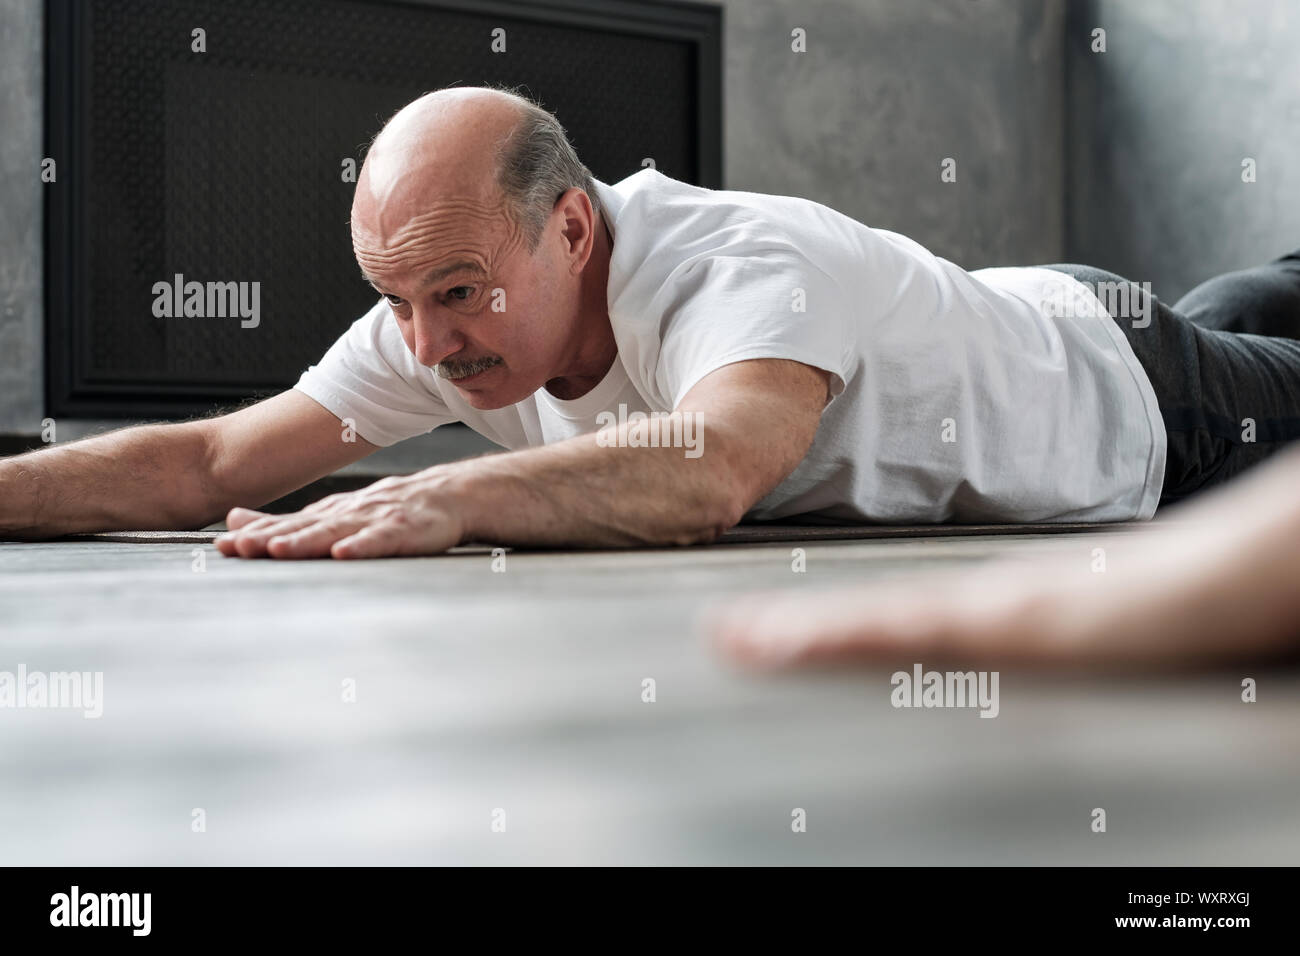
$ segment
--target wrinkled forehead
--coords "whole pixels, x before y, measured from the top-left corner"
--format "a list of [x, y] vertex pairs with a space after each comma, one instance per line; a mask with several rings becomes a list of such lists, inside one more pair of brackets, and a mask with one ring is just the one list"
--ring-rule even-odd
[[481, 163], [426, 144], [415, 146], [390, 140], [383, 148], [376, 147], [366, 159], [356, 187], [350, 223], [354, 252], [364, 274], [374, 276], [412, 269], [426, 270], [451, 259], [469, 260], [489, 271], [511, 243], [511, 237], [516, 231], [495, 175], [496, 163], [486, 156]]
[[441, 236], [457, 236], [465, 243], [487, 246], [500, 242], [509, 231], [510, 223], [503, 207], [497, 203], [485, 203], [460, 197], [449, 197], [418, 205], [369, 209], [354, 207], [350, 225], [354, 249], [386, 248], [420, 239]]
[[452, 263], [470, 267], [479, 276], [495, 274], [518, 245], [518, 234], [499, 205], [454, 198], [436, 201], [411, 215], [377, 217], [377, 221], [355, 216], [352, 233], [354, 254], [363, 274], [372, 280], [401, 281], [413, 272], [431, 280], [433, 275], [445, 273]]

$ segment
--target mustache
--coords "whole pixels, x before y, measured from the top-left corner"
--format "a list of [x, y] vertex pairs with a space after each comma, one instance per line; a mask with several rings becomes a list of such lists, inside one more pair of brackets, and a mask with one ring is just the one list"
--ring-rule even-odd
[[467, 361], [456, 361], [450, 360], [444, 361], [434, 366], [433, 370], [437, 376], [453, 381], [473, 375], [503, 363], [503, 359], [499, 356], [490, 356]]

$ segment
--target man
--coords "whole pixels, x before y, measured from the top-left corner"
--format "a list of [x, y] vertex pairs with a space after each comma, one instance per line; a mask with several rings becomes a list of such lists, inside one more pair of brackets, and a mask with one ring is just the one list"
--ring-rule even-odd
[[[1270, 338], [1266, 358], [1287, 372], [1265, 387], [1202, 395], [1195, 368], [1136, 355], [1137, 324], [1117, 321], [1068, 267], [964, 271], [898, 234], [872, 229], [806, 199], [693, 188], [648, 168], [612, 187], [591, 178], [551, 115], [505, 91], [460, 87], [431, 93], [400, 110], [376, 139], [359, 176], [352, 216], [353, 244], [362, 271], [382, 297], [291, 390], [250, 408], [208, 421], [133, 429], [2, 462], [0, 530], [25, 538], [105, 528], [200, 527], [225, 515], [230, 532], [217, 540], [226, 555], [351, 558], [434, 553], [471, 539], [513, 544], [613, 545], [705, 542], [742, 518], [901, 522], [1111, 520], [1151, 517], [1171, 471], [1180, 495], [1222, 472], [1235, 447], [1201, 443], [1195, 414], [1168, 433], [1160, 402], [1180, 407], [1185, 393], [1219, 425], [1242, 408], [1211, 405], [1246, 395], [1268, 450], [1281, 440], [1300, 406], [1300, 344]], [[387, 445], [457, 419], [514, 451], [427, 469], [277, 517], [249, 510]], [[1135, 298], [1154, 342], [1180, 342], [1190, 324], [1152, 299]], [[645, 413], [673, 413], [669, 436], [694, 442], [649, 440]], [[1229, 370], [1248, 378], [1262, 362], [1248, 342]]]

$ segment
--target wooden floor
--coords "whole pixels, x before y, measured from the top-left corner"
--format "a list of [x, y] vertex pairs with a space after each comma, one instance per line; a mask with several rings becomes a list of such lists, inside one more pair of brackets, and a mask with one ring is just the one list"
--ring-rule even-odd
[[[0, 709], [0, 851], [6, 864], [466, 863], [1281, 864], [1300, 859], [1300, 675], [1246, 670], [1162, 679], [1088, 679], [1002, 671], [999, 717], [981, 720], [973, 710], [895, 710], [889, 704], [889, 668], [762, 678], [737, 672], [711, 654], [695, 629], [697, 611], [720, 596], [756, 588], [808, 589], [1017, 552], [1123, 547], [1123, 531], [1065, 535], [747, 544], [660, 551], [507, 554], [504, 574], [481, 549], [420, 560], [288, 563], [223, 559], [209, 546], [184, 541], [136, 543], [90, 541], [0, 545], [0, 671], [103, 671], [105, 712], [97, 721], [70, 710]], [[1241, 703], [1240, 681], [1257, 678], [1259, 703]], [[807, 573], [791, 573], [792, 547], [806, 548]], [[1107, 833], [1089, 830], [1095, 807], [1106, 808]], [[795, 808], [806, 811], [807, 833], [790, 830]], [[206, 832], [192, 832], [193, 809], [205, 811]], [[645, 678], [655, 679], [656, 702], [642, 702]], [[341, 700], [344, 681], [355, 681], [356, 703]]]

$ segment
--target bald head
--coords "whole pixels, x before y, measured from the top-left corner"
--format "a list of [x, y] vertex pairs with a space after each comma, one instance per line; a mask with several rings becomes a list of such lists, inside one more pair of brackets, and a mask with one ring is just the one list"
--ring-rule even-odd
[[511, 94], [485, 88], [451, 88], [427, 94], [407, 105], [394, 116], [375, 139], [363, 165], [354, 197], [352, 220], [354, 240], [358, 231], [382, 237], [397, 230], [414, 215], [440, 200], [455, 197], [476, 202], [485, 207], [502, 205], [497, 176], [500, 151], [523, 116], [524, 100]]

